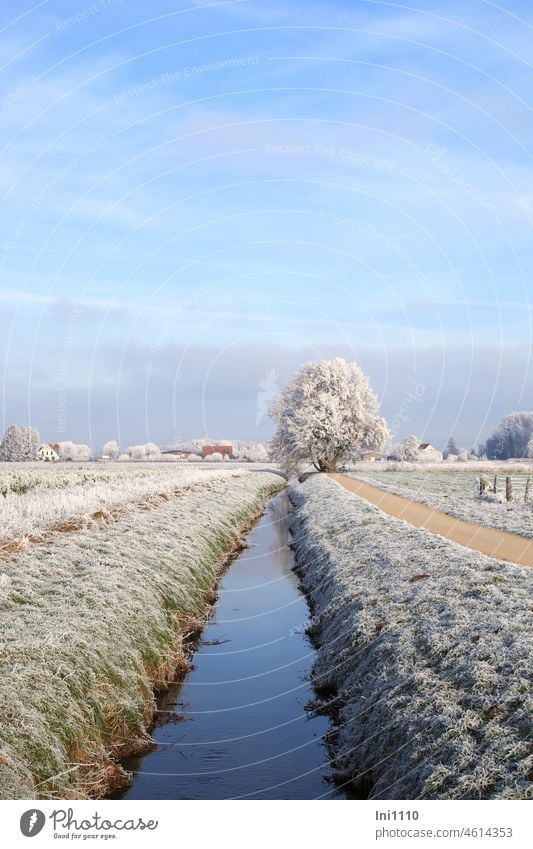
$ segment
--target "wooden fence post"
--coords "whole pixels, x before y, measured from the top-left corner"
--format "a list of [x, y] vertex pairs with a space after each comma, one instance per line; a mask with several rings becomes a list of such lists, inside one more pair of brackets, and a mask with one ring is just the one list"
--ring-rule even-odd
[[512, 488], [512, 480], [510, 476], [506, 476], [506, 501], [510, 503], [513, 499]]

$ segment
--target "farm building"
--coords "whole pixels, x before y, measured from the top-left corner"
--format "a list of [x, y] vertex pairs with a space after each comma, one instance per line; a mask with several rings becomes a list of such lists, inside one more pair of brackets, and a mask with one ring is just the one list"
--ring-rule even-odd
[[227, 456], [231, 458], [233, 454], [233, 449], [232, 445], [207, 445], [202, 447], [202, 457], [206, 457], [212, 454], [218, 453], [223, 456]]
[[419, 459], [423, 461], [431, 462], [442, 461], [443, 457], [442, 453], [434, 446], [430, 443], [423, 443], [418, 446]]
[[361, 452], [360, 456], [362, 461], [371, 462], [382, 460], [382, 456], [380, 452], [369, 450]]
[[39, 446], [38, 455], [39, 459], [48, 462], [55, 462], [59, 461], [60, 457], [59, 452], [59, 444], [52, 444], [44, 443]]
[[195, 452], [190, 450], [182, 449], [171, 449], [162, 451], [162, 454], [167, 455], [171, 455], [175, 456], [178, 460], [188, 460], [191, 456], [195, 456]]

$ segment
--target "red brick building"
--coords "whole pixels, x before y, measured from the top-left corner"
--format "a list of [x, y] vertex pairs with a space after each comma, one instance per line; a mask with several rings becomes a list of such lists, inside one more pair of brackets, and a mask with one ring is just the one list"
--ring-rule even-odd
[[208, 445], [206, 446], [202, 446], [202, 456], [205, 457], [215, 453], [219, 453], [224, 456], [232, 457], [232, 445]]

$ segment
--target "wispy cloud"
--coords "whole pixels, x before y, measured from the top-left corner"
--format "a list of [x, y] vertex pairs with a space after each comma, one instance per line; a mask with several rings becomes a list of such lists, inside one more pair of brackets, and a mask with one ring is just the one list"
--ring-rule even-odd
[[[84, 309], [77, 328], [79, 347], [104, 355], [110, 340], [126, 352], [135, 341], [145, 352], [165, 347], [157, 339], [222, 353], [246, 338], [262, 363], [252, 385], [274, 369], [285, 379], [274, 352], [277, 344], [294, 366], [302, 352], [331, 350], [340, 332], [355, 358], [364, 350], [403, 349], [406, 358], [422, 347], [464, 351], [478, 343], [498, 345], [509, 370], [514, 356], [517, 375], [524, 373], [523, 352], [530, 343], [529, 281], [533, 270], [530, 205], [533, 209], [530, 37], [533, 13], [522, 4], [453, 3], [441, 8], [315, 0], [309, 3], [211, 2], [192, 0], [171, 12], [162, 1], [101, 4], [97, 13], [83, 13], [90, 4], [59, 2], [7, 15], [9, 42], [0, 47], [2, 140], [0, 199], [4, 220], [0, 255], [7, 367], [28, 377], [22, 393], [40, 398], [33, 379], [21, 366], [29, 349], [42, 370], [51, 372], [70, 303]], [[78, 391], [97, 392], [102, 369], [76, 376]], [[454, 376], [445, 370], [442, 397], [452, 398]], [[222, 276], [232, 281], [221, 289], [207, 287]], [[272, 363], [259, 351], [268, 336]], [[192, 402], [183, 405], [193, 429]], [[167, 332], [168, 314], [180, 316]], [[463, 427], [472, 433], [472, 417]]]

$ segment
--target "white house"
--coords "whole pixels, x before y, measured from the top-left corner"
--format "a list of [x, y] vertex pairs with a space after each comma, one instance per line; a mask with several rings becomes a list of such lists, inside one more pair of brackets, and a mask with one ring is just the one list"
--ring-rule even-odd
[[40, 445], [38, 451], [38, 455], [39, 459], [48, 462], [56, 462], [60, 460], [59, 451], [59, 446], [55, 444], [50, 444], [44, 443]]
[[434, 446], [430, 443], [421, 443], [418, 447], [419, 460], [427, 462], [439, 462], [443, 460], [443, 456], [441, 452]]

